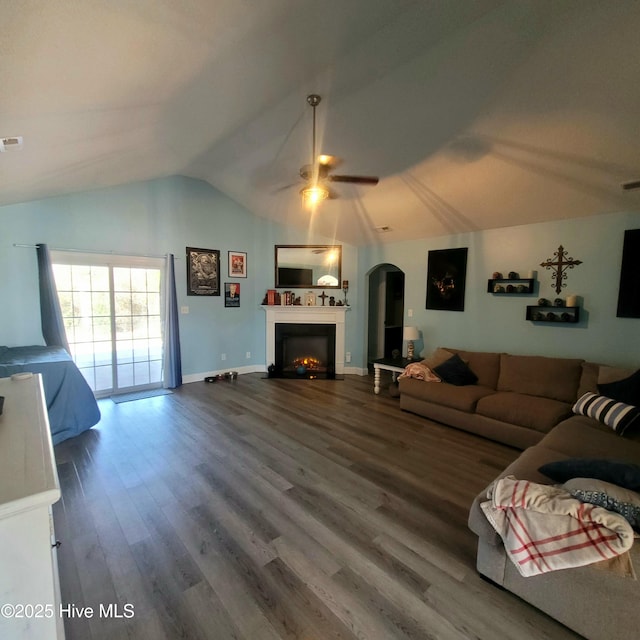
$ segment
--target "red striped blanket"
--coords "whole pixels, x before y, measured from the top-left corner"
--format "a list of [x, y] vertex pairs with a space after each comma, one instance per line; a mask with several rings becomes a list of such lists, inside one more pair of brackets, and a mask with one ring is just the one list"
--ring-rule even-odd
[[566, 491], [558, 487], [518, 480], [510, 476], [498, 480], [491, 485], [487, 494], [488, 500], [481, 504], [484, 513], [502, 539], [509, 557], [523, 576], [532, 576], [555, 570], [582, 566], [618, 556], [630, 549], [635, 538], [630, 524], [620, 515], [575, 499]]

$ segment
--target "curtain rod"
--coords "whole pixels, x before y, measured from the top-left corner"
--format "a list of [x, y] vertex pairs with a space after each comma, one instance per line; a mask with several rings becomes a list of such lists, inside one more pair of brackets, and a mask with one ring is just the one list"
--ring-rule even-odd
[[[51, 250], [56, 251], [72, 252], [93, 254], [110, 255], [121, 255], [129, 257], [154, 258], [166, 258], [167, 254], [162, 255], [146, 254], [133, 254], [129, 253], [121, 254], [117, 254], [112, 250], [104, 251], [63, 248], [51, 247]], [[14, 243], [13, 246], [20, 248], [38, 248], [39, 245], [24, 244]]]

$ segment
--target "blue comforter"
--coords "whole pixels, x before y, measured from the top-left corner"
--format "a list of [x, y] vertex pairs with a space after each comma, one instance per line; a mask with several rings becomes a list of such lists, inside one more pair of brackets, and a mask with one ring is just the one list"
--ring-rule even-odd
[[0, 377], [8, 377], [15, 373], [22, 372], [41, 373], [48, 412], [53, 443], [57, 444], [90, 428], [100, 420], [100, 412], [95, 398], [89, 386], [70, 356], [64, 348], [60, 347], [28, 346], [24, 347], [8, 347], [0, 346]]

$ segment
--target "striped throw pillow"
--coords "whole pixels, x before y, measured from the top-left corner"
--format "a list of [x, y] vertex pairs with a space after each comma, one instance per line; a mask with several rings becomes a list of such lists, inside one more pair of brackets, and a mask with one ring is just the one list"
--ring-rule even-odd
[[635, 423], [636, 426], [640, 425], [640, 409], [634, 406], [626, 404], [596, 393], [588, 392], [578, 399], [572, 409], [575, 414], [582, 415], [593, 418], [612, 428], [616, 433], [621, 435]]

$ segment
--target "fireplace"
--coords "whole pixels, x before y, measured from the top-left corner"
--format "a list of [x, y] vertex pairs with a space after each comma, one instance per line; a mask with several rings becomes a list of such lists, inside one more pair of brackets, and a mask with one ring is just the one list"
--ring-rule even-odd
[[335, 351], [336, 329], [335, 324], [297, 323], [275, 323], [275, 359], [274, 366], [269, 372], [270, 377], [299, 378], [313, 379], [318, 378], [335, 379]]
[[[329, 342], [328, 347], [330, 351], [328, 361], [333, 363], [335, 374], [342, 375], [345, 371], [345, 316], [351, 307], [339, 306], [313, 306], [291, 305], [287, 306], [275, 305], [262, 305], [266, 315], [266, 369], [275, 373], [276, 363], [276, 325], [315, 325], [313, 330], [321, 336], [325, 335], [322, 328], [328, 326], [333, 336], [333, 342]], [[331, 353], [331, 344], [335, 346]]]

